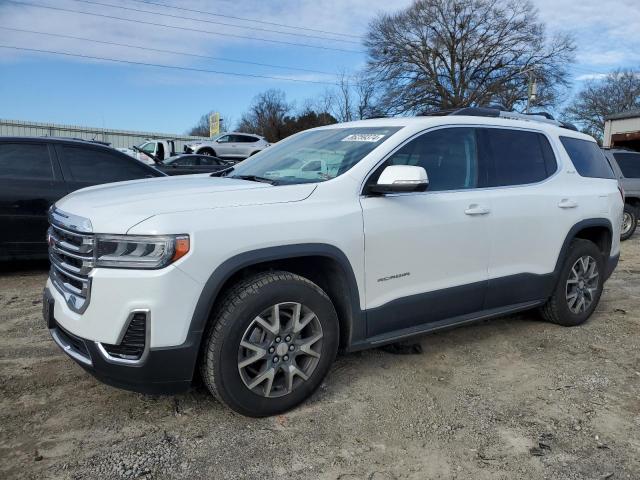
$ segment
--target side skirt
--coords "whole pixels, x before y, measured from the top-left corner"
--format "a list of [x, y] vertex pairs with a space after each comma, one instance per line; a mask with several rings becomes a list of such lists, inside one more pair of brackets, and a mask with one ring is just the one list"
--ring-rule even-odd
[[503, 307], [489, 309], [477, 312], [412, 327], [394, 331], [371, 337], [360, 342], [352, 344], [348, 350], [350, 352], [357, 351], [369, 348], [373, 348], [387, 344], [407, 339], [412, 337], [454, 328], [484, 320], [498, 317], [534, 308], [543, 304], [545, 300], [536, 300]]

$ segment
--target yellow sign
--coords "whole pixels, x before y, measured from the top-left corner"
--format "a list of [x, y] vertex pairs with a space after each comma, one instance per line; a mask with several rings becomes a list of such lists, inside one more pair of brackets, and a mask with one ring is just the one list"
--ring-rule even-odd
[[210, 133], [210, 137], [214, 137], [214, 136], [219, 134], [220, 132], [220, 116], [218, 112], [215, 112], [210, 114], [209, 119]]

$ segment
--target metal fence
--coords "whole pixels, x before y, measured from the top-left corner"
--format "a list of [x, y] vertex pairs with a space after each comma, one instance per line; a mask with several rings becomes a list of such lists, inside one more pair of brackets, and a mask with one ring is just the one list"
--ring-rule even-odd
[[113, 148], [129, 147], [140, 144], [149, 139], [174, 139], [176, 151], [181, 152], [185, 143], [195, 140], [201, 140], [203, 137], [170, 134], [166, 133], [133, 131], [89, 127], [25, 121], [0, 119], [0, 136], [31, 136], [36, 137], [45, 136], [68, 137], [89, 140], [96, 140], [110, 143]]

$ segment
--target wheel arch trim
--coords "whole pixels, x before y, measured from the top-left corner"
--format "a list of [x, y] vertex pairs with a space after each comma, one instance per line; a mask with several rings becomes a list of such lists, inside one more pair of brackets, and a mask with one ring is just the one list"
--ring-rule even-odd
[[253, 265], [274, 261], [308, 257], [326, 257], [336, 262], [342, 268], [349, 290], [348, 295], [350, 300], [351, 312], [350, 326], [351, 336], [350, 343], [354, 340], [353, 336], [359, 336], [364, 333], [365, 324], [364, 315], [360, 307], [360, 300], [359, 289], [353, 268], [344, 252], [333, 245], [318, 243], [307, 243], [270, 247], [243, 252], [226, 260], [215, 269], [206, 281], [196, 304], [189, 329], [190, 334], [203, 334], [211, 313], [223, 287], [232, 276], [242, 270]]
[[[565, 258], [569, 249], [571, 243], [579, 232], [587, 228], [602, 227], [607, 229], [611, 238], [612, 243], [613, 241], [613, 228], [610, 220], [606, 218], [592, 218], [583, 220], [575, 224], [569, 231], [566, 236], [559, 253], [553, 273], [555, 281], [557, 281]], [[605, 264], [610, 258], [604, 258]], [[611, 253], [609, 250], [609, 257]]]

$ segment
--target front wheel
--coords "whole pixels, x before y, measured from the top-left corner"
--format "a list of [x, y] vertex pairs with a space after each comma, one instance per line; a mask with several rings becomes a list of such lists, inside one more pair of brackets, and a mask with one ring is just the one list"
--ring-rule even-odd
[[623, 241], [628, 239], [632, 236], [636, 229], [638, 220], [638, 212], [636, 208], [629, 204], [625, 203], [624, 208], [620, 239]]
[[557, 284], [552, 295], [541, 309], [542, 316], [548, 321], [565, 326], [576, 326], [585, 322], [592, 314], [597, 306], [603, 290], [604, 274], [604, 264], [602, 254], [593, 242], [582, 239], [575, 239], [571, 244], [561, 270]]
[[337, 316], [333, 304], [324, 291], [306, 278], [287, 272], [266, 272], [250, 278], [232, 288], [225, 296], [206, 335], [201, 370], [203, 380], [213, 395], [235, 411], [248, 416], [260, 417], [278, 414], [293, 408], [312, 394], [326, 375], [337, 353], [339, 332]]

